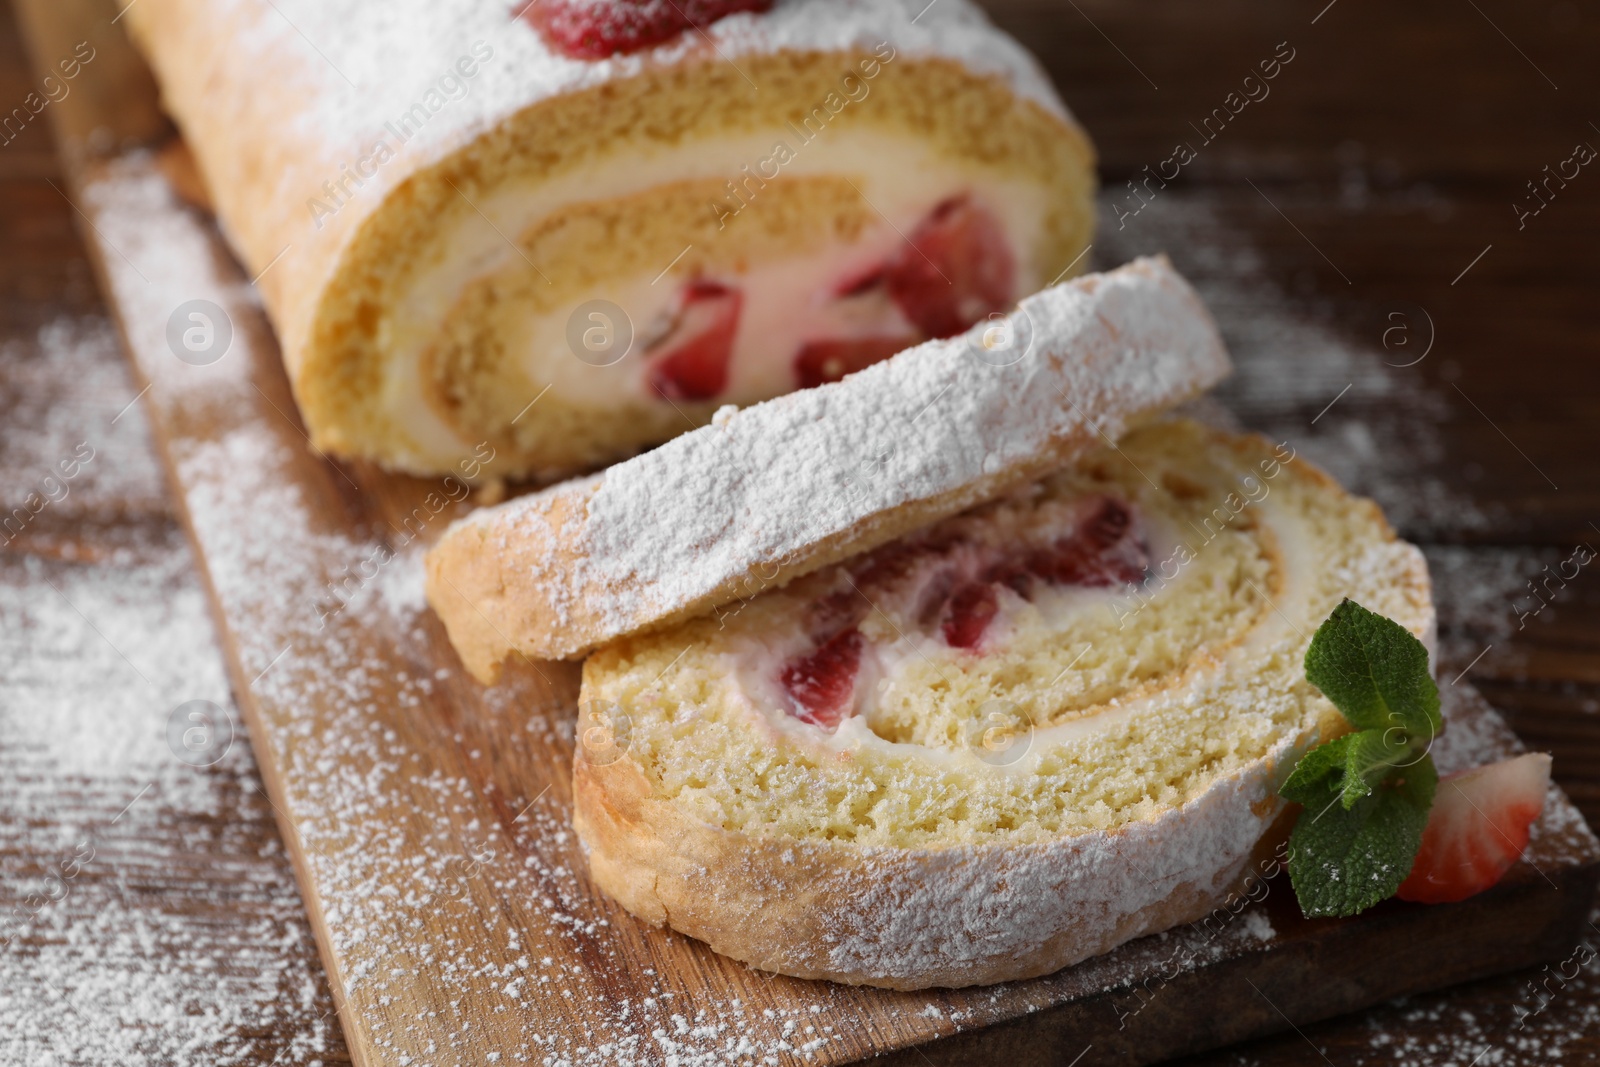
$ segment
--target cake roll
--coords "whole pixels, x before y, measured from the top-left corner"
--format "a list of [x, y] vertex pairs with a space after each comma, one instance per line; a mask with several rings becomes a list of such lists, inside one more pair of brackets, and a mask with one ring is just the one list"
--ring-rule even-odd
[[755, 597], [736, 611], [613, 642], [585, 661], [574, 767], [575, 822], [597, 884], [643, 921], [677, 930], [758, 968], [795, 976], [904, 989], [996, 983], [1046, 974], [1143, 935], [1202, 919], [1237, 893], [1287, 833], [1279, 786], [1306, 749], [1350, 730], [1334, 705], [1305, 679], [1302, 663], [1313, 631], [1345, 597], [1354, 597], [1431, 643], [1435, 624], [1426, 564], [1418, 549], [1397, 539], [1374, 504], [1352, 497], [1284, 446], [1174, 418], [1143, 427], [1029, 486]]
[[1091, 234], [1093, 149], [1029, 54], [965, 0], [537, 0], [139, 0], [125, 18], [199, 167], [222, 230], [264, 298], [308, 433], [318, 449], [416, 474], [467, 473], [480, 478], [547, 476], [606, 464], [710, 421], [717, 410], [835, 381], [924, 340], [956, 335], [1078, 267]]

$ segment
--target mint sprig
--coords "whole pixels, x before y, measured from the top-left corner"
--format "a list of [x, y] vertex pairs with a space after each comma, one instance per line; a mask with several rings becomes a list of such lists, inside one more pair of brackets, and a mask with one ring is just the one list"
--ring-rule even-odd
[[1401, 625], [1346, 598], [1315, 632], [1304, 660], [1307, 680], [1328, 697], [1357, 730], [1305, 752], [1283, 785], [1279, 795], [1304, 806], [1289, 839], [1290, 878], [1303, 913], [1309, 917], [1354, 915], [1393, 895], [1410, 872], [1423, 835], [1438, 776], [1428, 751], [1441, 726], [1438, 690], [1429, 671], [1427, 651], [1420, 641]]

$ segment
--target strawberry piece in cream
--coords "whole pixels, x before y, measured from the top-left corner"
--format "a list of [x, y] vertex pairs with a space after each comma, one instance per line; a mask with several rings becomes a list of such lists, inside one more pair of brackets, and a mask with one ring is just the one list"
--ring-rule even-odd
[[867, 646], [859, 627], [873, 605], [881, 602], [910, 615], [905, 629], [937, 634], [949, 648], [980, 652], [993, 623], [1002, 613], [1002, 589], [1032, 602], [1042, 586], [1105, 588], [1144, 581], [1151, 551], [1136, 527], [1130, 506], [1112, 497], [1088, 500], [1071, 532], [1042, 547], [1023, 545], [998, 546], [951, 538], [893, 543], [862, 558], [850, 571], [850, 586], [812, 602], [806, 618], [812, 651], [790, 659], [779, 675], [795, 717], [830, 731], [855, 711], [855, 684]]
[[928, 337], [941, 338], [957, 335], [990, 313], [1008, 309], [1014, 298], [1016, 266], [1001, 223], [993, 214], [964, 195], [943, 201], [917, 226], [886, 272], [887, 291], [909, 321]]
[[801, 720], [831, 731], [853, 711], [856, 678], [864, 639], [858, 629], [852, 627], [836, 634], [811, 654], [791, 662], [783, 671], [781, 681], [792, 703], [792, 714]]
[[995, 585], [985, 582], [969, 582], [956, 588], [945, 602], [941, 632], [947, 644], [954, 648], [971, 649], [978, 647], [990, 623], [998, 612], [998, 599]]
[[1106, 498], [1096, 512], [1069, 537], [1058, 541], [1048, 548], [1030, 554], [1027, 564], [1029, 571], [1046, 580], [1057, 584], [1096, 587], [1130, 584], [1142, 581], [1148, 564], [1148, 549], [1142, 543], [1127, 538], [1133, 517], [1121, 502]]
[[[783, 383], [771, 372], [787, 365], [789, 388], [809, 388], [835, 382], [932, 337], [945, 337], [961, 332], [985, 316], [1010, 305], [1017, 273], [1005, 232], [996, 216], [964, 193], [941, 200], [889, 254], [850, 262], [821, 291], [784, 289], [771, 278], [691, 279], [653, 319], [652, 337], [644, 342], [644, 388], [659, 399], [698, 401], [733, 399]], [[805, 311], [774, 313], [775, 297]]]
[[715, 282], [700, 280], [688, 284], [681, 297], [679, 309], [668, 333], [644, 353], [650, 361], [649, 380], [652, 392], [669, 400], [708, 400], [719, 396], [726, 388], [729, 363], [737, 330], [742, 298], [738, 290]]
[[703, 28], [728, 15], [743, 11], [764, 11], [772, 7], [772, 0], [536, 0], [520, 5], [520, 16], [538, 31], [552, 49], [570, 58], [597, 60], [646, 48], [666, 41], [692, 26]]

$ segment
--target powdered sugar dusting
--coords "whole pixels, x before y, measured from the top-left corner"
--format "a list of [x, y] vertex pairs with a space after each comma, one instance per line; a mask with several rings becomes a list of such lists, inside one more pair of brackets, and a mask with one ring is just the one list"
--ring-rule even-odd
[[[907, 54], [949, 56], [979, 72], [1002, 76], [1015, 91], [1062, 115], [1066, 112], [1036, 61], [1017, 42], [993, 29], [981, 11], [967, 0], [809, 0], [779, 0], [767, 14], [738, 13], [645, 51], [598, 61], [572, 59], [552, 50], [535, 30], [513, 14], [522, 6], [501, 0], [396, 0], [378, 5], [357, 0], [236, 0], [220, 5], [232, 31], [215, 39], [225, 62], [274, 71], [306, 105], [290, 119], [309, 144], [323, 146], [329, 176], [383, 134], [383, 120], [438, 88], [437, 81], [477, 44], [492, 48], [493, 56], [472, 79], [470, 94], [451, 105], [448, 122], [425, 124], [409, 149], [424, 163], [438, 158], [532, 103], [696, 56], [722, 60], [736, 65], [743, 56], [772, 51], [869, 50], [884, 40]], [[380, 175], [384, 190], [405, 175]], [[129, 11], [136, 23], [144, 13]]]
[[1091, 833], [1005, 850], [954, 848], [919, 852], [914, 857], [876, 852], [876, 876], [856, 886], [855, 903], [872, 921], [830, 947], [830, 964], [837, 972], [882, 975], [915, 982], [920, 975], [964, 976], [967, 962], [1029, 957], [1044, 944], [1059, 945], [1055, 958], [1073, 962], [1100, 953], [1132, 936], [1161, 928], [1173, 919], [1147, 910], [1186, 892], [1197, 901], [1219, 902], [1243, 872], [1253, 848], [1277, 813], [1276, 806], [1260, 806], [1274, 759], [1282, 758], [1295, 742], [1288, 737], [1269, 756], [1187, 804], [1120, 828], [1117, 834]]
[[[895, 507], [955, 490], [991, 473], [1031, 459], [1045, 441], [1084, 432], [1090, 410], [1108, 438], [1119, 436], [1129, 416], [1200, 390], [1226, 373], [1226, 357], [1180, 279], [1150, 260], [1090, 282], [1074, 283], [1028, 298], [1016, 316], [1029, 320], [1037, 349], [1013, 367], [991, 368], [971, 356], [974, 335], [932, 342], [862, 372], [849, 383], [794, 394], [742, 411], [711, 430], [692, 433], [608, 471], [589, 504], [581, 550], [596, 583], [619, 591], [613, 625], [624, 626], [672, 609], [747, 571], [754, 561], [784, 560], [838, 531]], [[872, 478], [861, 476], [862, 456], [879, 460]]]
[[[228, 413], [234, 428], [208, 443], [178, 444], [172, 457], [242, 668], [239, 681], [262, 709], [261, 753], [283, 782], [282, 802], [305, 857], [309, 899], [331, 933], [332, 961], [371, 1061], [608, 1064], [833, 1061], [1019, 1016], [1109, 989], [1131, 990], [1180, 944], [1184, 969], [1263, 947], [1249, 919], [1214, 938], [1190, 929], [1143, 940], [1038, 982], [934, 995], [896, 996], [754, 975], [672, 935], [646, 932], [594, 893], [569, 828], [564, 777], [512, 776], [483, 787], [483, 768], [520, 751], [554, 752], [553, 767], [571, 750], [569, 715], [538, 681], [478, 691], [434, 658], [436, 637], [415, 599], [415, 573], [382, 574], [322, 626], [316, 602], [328, 573], [365, 557], [375, 543], [327, 525], [313, 505], [304, 442], [254, 389], [280, 390], [254, 307], [236, 277], [217, 275], [215, 235], [166, 201], [138, 162], [86, 196], [98, 226], [138, 267], [106, 258], [141, 369], [157, 383], [149, 396], [169, 430], [207, 411]], [[216, 1061], [245, 1052], [249, 1034], [288, 1030], [261, 1004], [311, 1022], [278, 1062], [313, 1063], [329, 1046], [325, 1009], [304, 967], [272, 980], [249, 977], [249, 961], [279, 959], [277, 943], [304, 943], [280, 876], [261, 884], [283, 921], [230, 929], [227, 944], [192, 938], [191, 927], [119, 907], [115, 894], [92, 898], [104, 918], [38, 956], [6, 957], [0, 1007], [6, 1058], [37, 1061], [47, 1022], [9, 997], [32, 992], [40, 974], [62, 989], [78, 1014], [137, 995], [115, 1025], [79, 1026], [84, 1059], [107, 1062], [195, 1060], [227, 1040]], [[146, 615], [107, 629], [140, 668], [185, 697], [219, 668], [183, 660], [181, 681], [153, 668], [176, 636], [205, 621], [196, 593], [173, 595], [182, 575], [166, 570], [115, 591], [28, 563], [101, 615], [170, 602], [180, 626]], [[236, 357], [196, 375], [166, 352], [160, 328], [178, 301], [219, 292], [244, 330]], [[70, 662], [126, 670], [61, 608], [38, 613], [51, 588], [31, 579], [6, 584], [0, 621], [22, 609], [65, 640]], [[226, 813], [260, 795], [241, 788], [237, 796], [199, 791], [183, 802]], [[57, 695], [21, 666], [0, 687], [25, 686], [23, 709]], [[64, 986], [54, 978], [98, 961], [123, 968], [115, 983], [98, 978]], [[147, 964], [150, 943], [194, 947], [167, 972]], [[148, 750], [136, 744], [100, 785], [119, 786]], [[241, 964], [198, 986], [183, 979], [220, 957]], [[80, 715], [93, 695], [70, 689], [52, 709]], [[160, 820], [141, 809], [169, 785], [166, 776], [123, 819]], [[34, 737], [51, 760], [68, 760], [65, 740]], [[1575, 834], [1582, 822], [1564, 805], [1556, 828]], [[60, 1042], [63, 1012], [50, 1009], [47, 1040]], [[113, 817], [126, 801], [119, 789], [100, 810]], [[869, 1037], [859, 1025], [870, 996], [875, 1028]], [[118, 726], [94, 718], [88, 728], [111, 736]], [[246, 782], [223, 762], [220, 780]], [[415, 567], [415, 556], [400, 555], [390, 567]], [[689, 983], [687, 973], [709, 975], [710, 986]], [[672, 967], [640, 967], [645, 954]], [[27, 838], [30, 856], [49, 842]]]
[[[199, 699], [232, 707], [216, 638], [188, 546], [175, 528], [140, 406], [125, 408], [138, 395], [108, 322], [89, 319], [51, 323], [32, 345], [10, 344], [0, 356], [10, 409], [0, 462], [0, 499], [8, 516], [80, 442], [90, 442], [94, 456], [0, 553], [0, 873], [6, 911], [0, 918], [0, 1061], [14, 1064], [240, 1062], [309, 1065], [342, 1051], [331, 1003], [295, 885], [240, 728], [214, 765], [199, 768], [179, 761], [168, 746], [168, 717], [182, 702]], [[86, 530], [87, 516], [118, 515], [118, 525]]]
[[[6, 366], [6, 389], [0, 408], [7, 432], [0, 440], [0, 467], [7, 475], [3, 498], [12, 524], [0, 532], [0, 541], [36, 544], [46, 540], [68, 555], [75, 551], [71, 531], [90, 516], [111, 512], [126, 516], [124, 535], [148, 538], [158, 531], [140, 520], [153, 512], [164, 517], [168, 509], [162, 476], [148, 449], [148, 429], [137, 407], [122, 413], [138, 392], [125, 371], [114, 330], [103, 319], [61, 320], [46, 325], [31, 346], [9, 341], [0, 352], [0, 363]], [[10, 512], [35, 492], [48, 500], [20, 529]], [[77, 472], [65, 477], [61, 466], [64, 461]], [[118, 373], [107, 373], [107, 366], [116, 366]]]
[[[552, 51], [509, 0], [229, 0], [180, 6], [172, 0], [148, 0], [129, 6], [127, 21], [149, 41], [162, 80], [246, 261], [258, 272], [282, 254], [288, 271], [268, 273], [264, 283], [291, 355], [298, 358], [314, 298], [335, 267], [340, 252], [399, 185], [534, 104], [680, 62], [730, 65], [754, 94], [759, 88], [742, 69], [752, 55], [783, 51], [871, 51], [884, 42], [905, 55], [945, 57], [1000, 80], [1057, 115], [1066, 114], [1039, 65], [1018, 43], [996, 30], [969, 0], [781, 0], [766, 14], [738, 13], [650, 49], [602, 60], [575, 60]], [[226, 143], [240, 126], [280, 131], [230, 154], [207, 155], [207, 144]], [[231, 71], [271, 70], [274, 90], [268, 94]], [[231, 202], [244, 187], [257, 192], [249, 204]], [[278, 180], [264, 185], [260, 169], [268, 167]]]

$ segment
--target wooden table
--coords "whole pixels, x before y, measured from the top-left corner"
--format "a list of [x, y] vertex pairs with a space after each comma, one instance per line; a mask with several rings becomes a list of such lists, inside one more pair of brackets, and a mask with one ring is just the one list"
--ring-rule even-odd
[[[1526, 185], [1600, 137], [1592, 64], [1600, 15], [1563, 4], [1528, 12], [1500, 4], [1428, 4], [1393, 12], [1355, 3], [1181, 5], [1007, 1], [995, 14], [1041, 54], [1098, 143], [1108, 190], [1158, 165], [1181, 139], [1201, 150], [1171, 189], [1108, 198], [1096, 255], [1102, 264], [1149, 247], [1176, 224], [1199, 228], [1214, 255], [1179, 267], [1205, 277], [1235, 349], [1256, 368], [1223, 396], [1248, 425], [1293, 436], [1387, 508], [1404, 534], [1427, 545], [1438, 582], [1449, 678], [1465, 670], [1534, 744], [1556, 753], [1555, 775], [1593, 819], [1600, 811], [1592, 717], [1600, 707], [1600, 581], [1585, 570], [1537, 614], [1523, 584], [1584, 540], [1600, 546], [1600, 476], [1590, 457], [1599, 425], [1593, 335], [1600, 178], [1581, 171], [1520, 226], [1514, 204], [1535, 207]], [[26, 526], [0, 540], [0, 924], [0, 1062], [342, 1063], [348, 1059], [269, 807], [242, 739], [219, 763], [197, 770], [174, 761], [164, 739], [170, 712], [186, 699], [228, 699], [197, 578], [155, 464], [136, 394], [87, 270], [42, 115], [0, 149], [4, 251], [0, 264], [0, 511], [11, 513], [94, 428], [95, 455]], [[1600, 992], [1587, 968], [1570, 981], [1539, 973], [1506, 976], [1208, 1056], [1205, 1063], [1303, 1063], [1374, 1063], [1545, 1063], [1553, 1049], [1580, 1063], [1600, 1050]], [[1292, 55], [1263, 98], [1223, 122], [1205, 118], [1273, 54]], [[0, 23], [0, 108], [35, 88], [9, 19]], [[1295, 362], [1274, 353], [1272, 331], [1286, 313], [1321, 324], [1326, 341]], [[1551, 991], [1543, 1011], [1519, 1025], [1538, 981]]]

